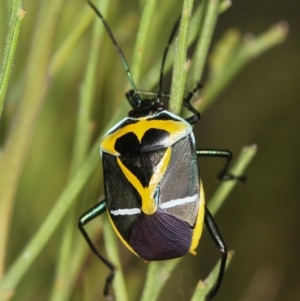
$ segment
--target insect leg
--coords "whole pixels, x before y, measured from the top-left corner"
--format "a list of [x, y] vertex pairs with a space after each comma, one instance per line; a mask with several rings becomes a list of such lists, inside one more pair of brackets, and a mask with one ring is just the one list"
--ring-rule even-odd
[[217, 176], [218, 180], [224, 181], [229, 180], [238, 180], [242, 182], [245, 182], [245, 177], [243, 176], [236, 176], [229, 173], [227, 173], [228, 168], [229, 164], [230, 163], [232, 158], [232, 154], [229, 150], [211, 149], [199, 149], [197, 151], [196, 150], [197, 156], [214, 157], [218, 157], [225, 158], [226, 162], [224, 167], [219, 173]]
[[78, 223], [78, 227], [86, 241], [90, 247], [91, 249], [100, 260], [110, 269], [110, 273], [106, 279], [106, 282], [104, 290], [104, 295], [107, 296], [109, 295], [109, 288], [114, 277], [115, 273], [115, 268], [111, 262], [106, 259], [103, 255], [101, 255], [88, 235], [85, 229], [84, 228], [85, 225], [92, 220], [106, 211], [106, 204], [105, 200], [104, 200], [99, 203], [86, 212], [79, 218]]
[[136, 87], [132, 77], [132, 75], [127, 62], [123, 53], [114, 36], [107, 22], [100, 11], [97, 8], [92, 2], [88, 0], [87, 2], [94, 11], [99, 18], [102, 22], [106, 31], [116, 50], [122, 62], [128, 78], [133, 90], [136, 91]]
[[176, 21], [174, 25], [169, 38], [163, 54], [161, 65], [160, 73], [159, 86], [159, 91], [157, 94], [157, 98], [160, 103], [161, 101], [161, 100], [163, 84], [164, 71], [166, 59], [169, 51], [170, 46], [175, 37], [175, 35], [178, 29], [181, 17], [181, 14], [178, 19]]
[[212, 300], [212, 299], [216, 294], [221, 284], [223, 277], [226, 265], [228, 250], [227, 252], [227, 247], [226, 243], [221, 234], [215, 222], [213, 217], [207, 208], [206, 206], [205, 209], [205, 216], [204, 218], [205, 224], [208, 230], [210, 235], [221, 253], [221, 260], [218, 277], [214, 285], [210, 291], [207, 295], [205, 300], [208, 301]]
[[125, 94], [127, 99], [129, 103], [132, 107], [134, 109], [138, 108], [141, 104], [141, 100], [139, 96], [138, 95], [134, 90], [130, 90]]
[[198, 90], [202, 88], [202, 84], [198, 83], [196, 87], [186, 95], [183, 101], [184, 106], [191, 112], [194, 114], [188, 118], [186, 118], [186, 121], [191, 124], [194, 124], [200, 121], [200, 113], [192, 106], [190, 102], [193, 96]]

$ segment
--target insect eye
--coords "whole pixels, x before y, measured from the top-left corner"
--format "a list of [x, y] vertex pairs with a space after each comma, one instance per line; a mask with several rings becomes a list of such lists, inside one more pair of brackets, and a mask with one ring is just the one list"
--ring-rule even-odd
[[156, 113], [158, 113], [166, 109], [165, 108], [160, 102], [158, 105], [157, 103], [156, 109]]
[[135, 110], [131, 110], [128, 112], [128, 116], [131, 117], [135, 117]]

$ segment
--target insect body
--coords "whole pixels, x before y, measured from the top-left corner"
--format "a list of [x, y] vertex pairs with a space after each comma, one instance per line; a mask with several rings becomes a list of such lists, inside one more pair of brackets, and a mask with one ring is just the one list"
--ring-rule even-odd
[[195, 145], [191, 125], [181, 118], [164, 110], [149, 116], [137, 118], [130, 117], [123, 120], [113, 128], [102, 141], [101, 146], [103, 164], [105, 179], [105, 192], [107, 209], [111, 220], [118, 234], [128, 248], [145, 260], [160, 260], [181, 257], [190, 251], [193, 252], [197, 245], [201, 234], [204, 212], [204, 197], [200, 187], [200, 183]]
[[[162, 83], [164, 64], [168, 48], [175, 34], [179, 21], [175, 24], [163, 57], [159, 89], [158, 93], [150, 92], [141, 92], [136, 90], [130, 71], [124, 56], [106, 22], [101, 14], [91, 2], [90, 4], [102, 21], [109, 35], [121, 58], [133, 89], [125, 95], [133, 108], [128, 117], [121, 121], [108, 131], [100, 144], [104, 173], [105, 199], [96, 205], [80, 217], [78, 224], [80, 230], [93, 251], [98, 257], [111, 271], [106, 281], [104, 294], [109, 296], [109, 288], [114, 276], [114, 267], [95, 247], [84, 228], [84, 225], [106, 211], [115, 231], [127, 248], [136, 255], [148, 261], [172, 259], [183, 256], [188, 253], [196, 254], [195, 250], [198, 244], [204, 222], [222, 255], [219, 273], [217, 280], [206, 299], [211, 300], [217, 292], [222, 280], [227, 257], [227, 249], [226, 244], [204, 202], [204, 194], [199, 174], [197, 160], [198, 156], [226, 157], [226, 164], [217, 177], [221, 180], [241, 179], [227, 173], [227, 168], [231, 158], [231, 153], [226, 150], [196, 149], [194, 138], [191, 125], [200, 120], [200, 114], [191, 106], [190, 101], [193, 95], [200, 87], [199, 85], [183, 99], [183, 103], [193, 114], [190, 118], [184, 119], [166, 110], [161, 102], [162, 92]], [[141, 99], [142, 93], [155, 96], [150, 99]]]

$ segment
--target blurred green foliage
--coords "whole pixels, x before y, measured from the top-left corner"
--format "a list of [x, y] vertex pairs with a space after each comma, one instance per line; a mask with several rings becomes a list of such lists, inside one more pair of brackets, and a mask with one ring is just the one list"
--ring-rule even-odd
[[[251, 32], [257, 35], [282, 19], [288, 20], [292, 30], [287, 42], [272, 50], [251, 64], [218, 96], [218, 100], [205, 113], [199, 125], [195, 127], [197, 144], [201, 147], [229, 148], [237, 154], [243, 145], [258, 143], [258, 155], [246, 173], [248, 180], [246, 185], [238, 187], [230, 197], [216, 219], [230, 247], [237, 251], [216, 300], [265, 301], [292, 301], [300, 299], [300, 291], [298, 287], [298, 255], [300, 251], [298, 236], [299, 205], [297, 192], [299, 158], [298, 154], [299, 108], [299, 48], [300, 40], [296, 38], [300, 28], [296, 11], [298, 1], [282, 3], [251, 1], [251, 3], [236, 3], [219, 18], [212, 45], [213, 49], [228, 30], [237, 27], [244, 33]], [[118, 108], [125, 115], [128, 107], [124, 99], [124, 92], [130, 87], [121, 63], [105, 33], [100, 40], [92, 39], [92, 21], [96, 19], [98, 27], [102, 26], [84, 1], [58, 1], [53, 38], [46, 36], [49, 42], [47, 65], [39, 116], [33, 130], [28, 137], [29, 148], [18, 183], [10, 225], [6, 263], [7, 270], [18, 257], [20, 252], [40, 227], [77, 168], [72, 158], [78, 114], [79, 97], [84, 98], [84, 77], [93, 43], [100, 43], [99, 55], [94, 64], [96, 68], [95, 88], [88, 130], [88, 149], [93, 145]], [[93, 205], [103, 193], [100, 157], [97, 167], [77, 198], [76, 209], [71, 209], [64, 219], [73, 225], [74, 239], [68, 244], [71, 251], [69, 276], [74, 282], [69, 300], [102, 300], [102, 288], [107, 272], [84, 244], [76, 226], [78, 216]], [[30, 0], [22, 2], [26, 14], [21, 27], [12, 74], [0, 126], [0, 137], [1, 149], [7, 140], [28, 79], [29, 58], [36, 49], [32, 49], [34, 32], [43, 24], [42, 13], [46, 20], [51, 1]], [[53, 297], [54, 278], [60, 256], [62, 237], [66, 230], [62, 222], [20, 282], [11, 300], [47, 300]], [[161, 300], [189, 300], [198, 280], [205, 277], [218, 258], [218, 254], [205, 232], [198, 250], [198, 257], [187, 256], [181, 261], [162, 293]], [[153, 89], [152, 82], [147, 72], [160, 60], [171, 28], [181, 9], [181, 2], [164, 1], [159, 3], [148, 37], [141, 72], [139, 89]], [[105, 15], [130, 65], [134, 64], [133, 50], [138, 26], [144, 1], [116, 1], [110, 1]], [[138, 300], [147, 265], [120, 246], [120, 254], [130, 300]], [[201, 160], [201, 174], [204, 182], [207, 200], [211, 197], [217, 186], [213, 179], [223, 162], [208, 160]], [[9, 8], [8, 1], [1, 1], [0, 6], [0, 54], [2, 58], [6, 37]], [[205, 87], [209, 87], [213, 75], [208, 68], [202, 80]], [[68, 40], [70, 44], [66, 54], [58, 57], [59, 52]], [[97, 236], [102, 219], [90, 226]], [[75, 264], [78, 254], [82, 254], [83, 263], [76, 269]], [[103, 241], [102, 235], [98, 235], [97, 241], [100, 247]], [[75, 31], [79, 34], [73, 41], [69, 39]], [[66, 284], [58, 281], [54, 287]], [[104, 1], [97, 1], [100, 8]], [[30, 81], [41, 80], [33, 77]]]

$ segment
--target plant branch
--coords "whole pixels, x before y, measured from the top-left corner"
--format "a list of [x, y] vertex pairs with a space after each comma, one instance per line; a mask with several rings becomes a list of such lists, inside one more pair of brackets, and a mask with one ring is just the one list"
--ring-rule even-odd
[[3, 61], [0, 73], [0, 120], [1, 118], [6, 94], [10, 77], [12, 70], [14, 57], [17, 45], [21, 24], [24, 17], [26, 13], [22, 8], [22, 0], [15, 0], [11, 1], [10, 16], [8, 24], [8, 32], [6, 40], [6, 44], [4, 50]]
[[[219, 273], [220, 261], [214, 266], [214, 267], [208, 276], [205, 280], [205, 281], [200, 280], [190, 301], [206, 301], [206, 299], [205, 299], [207, 295], [210, 291], [213, 286], [214, 285]], [[228, 254], [226, 265], [226, 269], [227, 269], [234, 255], [234, 251], [229, 251]]]
[[147, 47], [147, 39], [151, 26], [153, 18], [156, 12], [157, 0], [149, 0], [145, 1], [143, 13], [141, 18], [138, 32], [134, 50], [133, 55], [134, 60], [133, 61], [131, 70], [136, 83], [138, 83], [140, 79], [140, 75], [142, 70], [143, 61], [145, 50]]
[[123, 116], [124, 112], [129, 110], [127, 102], [123, 102], [119, 107], [114, 116], [102, 132], [84, 162], [75, 174], [72, 180], [71, 180], [63, 191], [45, 220], [36, 233], [31, 239], [20, 253], [20, 254], [0, 282], [0, 298], [8, 295], [13, 291], [50, 238], [61, 222], [63, 218], [70, 208], [76, 197], [83, 187], [91, 175], [93, 171], [97, 168], [99, 160], [99, 142], [104, 133], [118, 121]]
[[42, 3], [43, 12], [40, 15], [39, 22], [40, 26], [36, 26], [29, 59], [28, 60], [26, 81], [22, 100], [20, 104], [12, 127], [4, 147], [2, 155], [0, 159], [0, 256], [0, 278], [3, 273], [6, 254], [7, 240], [12, 209], [14, 204], [14, 199], [18, 184], [19, 179], [29, 147], [36, 122], [42, 107], [48, 86], [47, 68], [48, 66], [50, 53], [57, 23], [59, 19], [59, 13], [63, 6], [61, 0], [54, 0], [49, 3]]
[[176, 49], [175, 54], [173, 68], [172, 78], [171, 95], [169, 105], [169, 110], [173, 113], [180, 114], [181, 110], [187, 72], [189, 68], [189, 65], [186, 60], [188, 47], [190, 23], [194, 0], [185, 0], [183, 4], [183, 8], [182, 10], [179, 31], [177, 40], [175, 41], [176, 45]]
[[287, 23], [282, 21], [272, 27], [264, 33], [255, 38], [255, 37], [248, 35], [248, 38], [245, 38], [242, 45], [237, 50], [232, 52], [232, 56], [227, 60], [227, 64], [223, 66], [218, 75], [211, 80], [210, 80], [203, 91], [202, 100], [193, 102], [196, 108], [202, 112], [215, 101], [217, 97], [250, 61], [259, 56], [271, 48], [283, 42], [287, 36], [288, 32], [288, 27]]
[[[82, 87], [80, 92], [79, 101], [77, 123], [75, 135], [75, 140], [73, 150], [73, 155], [71, 164], [70, 179], [74, 176], [75, 172], [79, 168], [87, 153], [89, 148], [92, 136], [91, 123], [91, 111], [95, 96], [95, 83], [97, 79], [97, 61], [99, 53], [100, 43], [101, 38], [104, 33], [104, 29], [99, 22], [94, 22], [92, 41], [90, 51], [88, 58], [89, 58], [86, 70]], [[54, 281], [54, 285], [51, 296], [51, 300], [56, 301], [60, 301], [68, 300], [71, 294], [77, 274], [69, 275], [73, 250], [74, 228], [74, 221], [76, 221], [76, 209], [73, 204], [64, 222], [64, 227], [62, 236], [60, 252], [58, 256], [56, 273]], [[101, 9], [104, 14], [106, 14], [108, 7], [108, 1], [101, 0]], [[67, 41], [74, 42], [81, 33], [82, 26], [80, 26], [77, 31], [77, 35], [71, 35], [73, 39], [67, 39]], [[86, 24], [87, 19], [82, 25]], [[66, 46], [62, 49], [68, 49]], [[74, 234], [77, 236], [78, 232]]]

